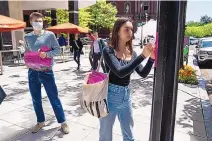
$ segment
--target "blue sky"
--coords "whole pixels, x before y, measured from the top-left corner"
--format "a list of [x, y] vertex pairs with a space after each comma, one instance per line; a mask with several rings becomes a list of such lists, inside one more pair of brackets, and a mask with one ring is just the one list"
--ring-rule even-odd
[[212, 8], [211, 10], [212, 5], [212, 1], [194, 1], [188, 0], [187, 5], [187, 10], [186, 21], [199, 21], [201, 17], [202, 16], [206, 15], [206, 14], [211, 17], [212, 17]]

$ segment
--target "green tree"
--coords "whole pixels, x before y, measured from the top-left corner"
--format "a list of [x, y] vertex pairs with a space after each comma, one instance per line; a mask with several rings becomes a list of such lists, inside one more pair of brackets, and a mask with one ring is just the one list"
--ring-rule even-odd
[[[57, 24], [60, 24], [65, 23], [69, 21], [69, 15], [68, 10], [61, 9], [57, 9], [56, 12], [57, 20]], [[51, 17], [50, 16], [46, 16], [45, 15], [44, 20], [47, 21], [48, 25], [51, 25]], [[46, 12], [52, 12], [50, 10], [46, 10]]]
[[94, 5], [90, 6], [87, 10], [89, 13], [90, 11], [91, 17], [91, 21], [88, 23], [96, 30], [103, 28], [103, 27], [106, 28], [112, 29], [113, 25], [116, 20], [116, 18], [117, 10], [115, 6], [114, 6], [110, 3], [106, 3], [106, 0], [102, 0], [100, 1], [96, 1], [98, 2]]
[[[79, 26], [84, 27], [88, 27], [91, 29], [100, 30], [98, 29], [105, 28], [112, 29], [113, 26], [116, 19], [117, 10], [115, 6], [114, 6], [110, 3], [106, 3], [106, 0], [98, 0], [97, 3], [87, 8], [81, 9], [79, 9]], [[68, 12], [67, 10], [60, 9], [56, 11], [57, 13], [57, 23], [59, 24], [64, 23], [69, 21], [69, 17]], [[45, 19], [48, 23], [50, 26], [51, 22], [51, 17], [45, 17]]]
[[84, 27], [88, 27], [90, 22], [92, 21], [90, 11], [89, 13], [87, 8], [82, 8], [84, 9], [79, 9], [79, 26]]
[[202, 16], [200, 20], [200, 22], [202, 25], [207, 24], [212, 22], [212, 18], [206, 15], [204, 16]]
[[200, 26], [192, 26], [188, 27], [188, 25], [185, 31], [185, 35], [187, 36], [191, 36], [200, 38], [205, 37], [212, 36], [212, 23], [208, 24], [207, 24]]
[[200, 26], [201, 25], [200, 22], [199, 22], [190, 21], [186, 23], [187, 27], [190, 26], [188, 27], [195, 26]]
[[[45, 21], [49, 24], [47, 25], [51, 25], [51, 17], [49, 16], [45, 16], [44, 18], [44, 22]], [[51, 10], [46, 10], [46, 13], [51, 13]]]
[[69, 15], [68, 10], [61, 9], [57, 9], [59, 10], [56, 10], [57, 20], [57, 24], [61, 24], [69, 22]]

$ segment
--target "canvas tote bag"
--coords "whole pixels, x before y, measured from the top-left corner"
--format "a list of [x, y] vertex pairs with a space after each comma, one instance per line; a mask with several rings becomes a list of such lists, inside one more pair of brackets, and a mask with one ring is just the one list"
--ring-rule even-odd
[[101, 58], [96, 71], [93, 71], [87, 75], [86, 76], [84, 80], [82, 91], [81, 102], [82, 107], [89, 113], [93, 116], [100, 118], [107, 116], [109, 114], [107, 96], [108, 92], [109, 74], [110, 73], [105, 73], [99, 72], [100, 67], [103, 57], [101, 57]]

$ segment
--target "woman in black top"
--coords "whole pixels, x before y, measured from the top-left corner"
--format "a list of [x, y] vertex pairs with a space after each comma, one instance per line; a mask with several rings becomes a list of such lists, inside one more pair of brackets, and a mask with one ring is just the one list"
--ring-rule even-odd
[[[132, 130], [133, 126], [132, 109], [130, 91], [129, 87], [130, 79], [131, 74], [135, 71], [142, 77], [146, 77], [149, 73], [151, 69], [154, 62], [154, 45], [148, 44], [144, 47], [142, 53], [138, 55], [133, 50], [132, 44], [133, 32], [133, 24], [129, 19], [125, 18], [119, 18], [115, 23], [113, 29], [111, 42], [111, 46], [104, 48], [103, 52], [103, 56], [107, 71], [110, 72], [109, 75], [108, 101], [109, 113], [106, 117], [100, 119], [100, 136], [99, 141], [112, 141], [112, 132], [113, 124], [117, 115], [120, 122], [123, 138], [124, 141], [134, 141]], [[150, 56], [150, 57], [145, 66], [142, 66], [141, 63], [146, 57]]]
[[74, 39], [71, 43], [72, 49], [74, 53], [74, 59], [78, 66], [77, 69], [78, 71], [80, 68], [80, 56], [83, 46], [82, 41], [81, 43], [79, 36], [78, 38], [78, 34], [75, 34], [74, 37]]

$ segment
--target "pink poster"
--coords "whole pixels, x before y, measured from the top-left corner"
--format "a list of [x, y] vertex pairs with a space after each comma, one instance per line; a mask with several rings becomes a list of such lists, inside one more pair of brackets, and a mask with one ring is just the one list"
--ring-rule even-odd
[[50, 51], [51, 49], [46, 46], [42, 46], [44, 47], [41, 47], [40, 52], [39, 52], [37, 52], [29, 51], [24, 54], [24, 59], [25, 63], [29, 68], [36, 69], [42, 69], [42, 67], [45, 67], [50, 68], [52, 63], [52, 58], [43, 58], [45, 59], [40, 58], [40, 53], [41, 52], [46, 52]]
[[158, 33], [157, 31], [156, 36], [155, 48], [154, 52], [155, 50], [155, 67], [157, 67], [157, 59], [158, 55], [157, 57], [158, 53]]

